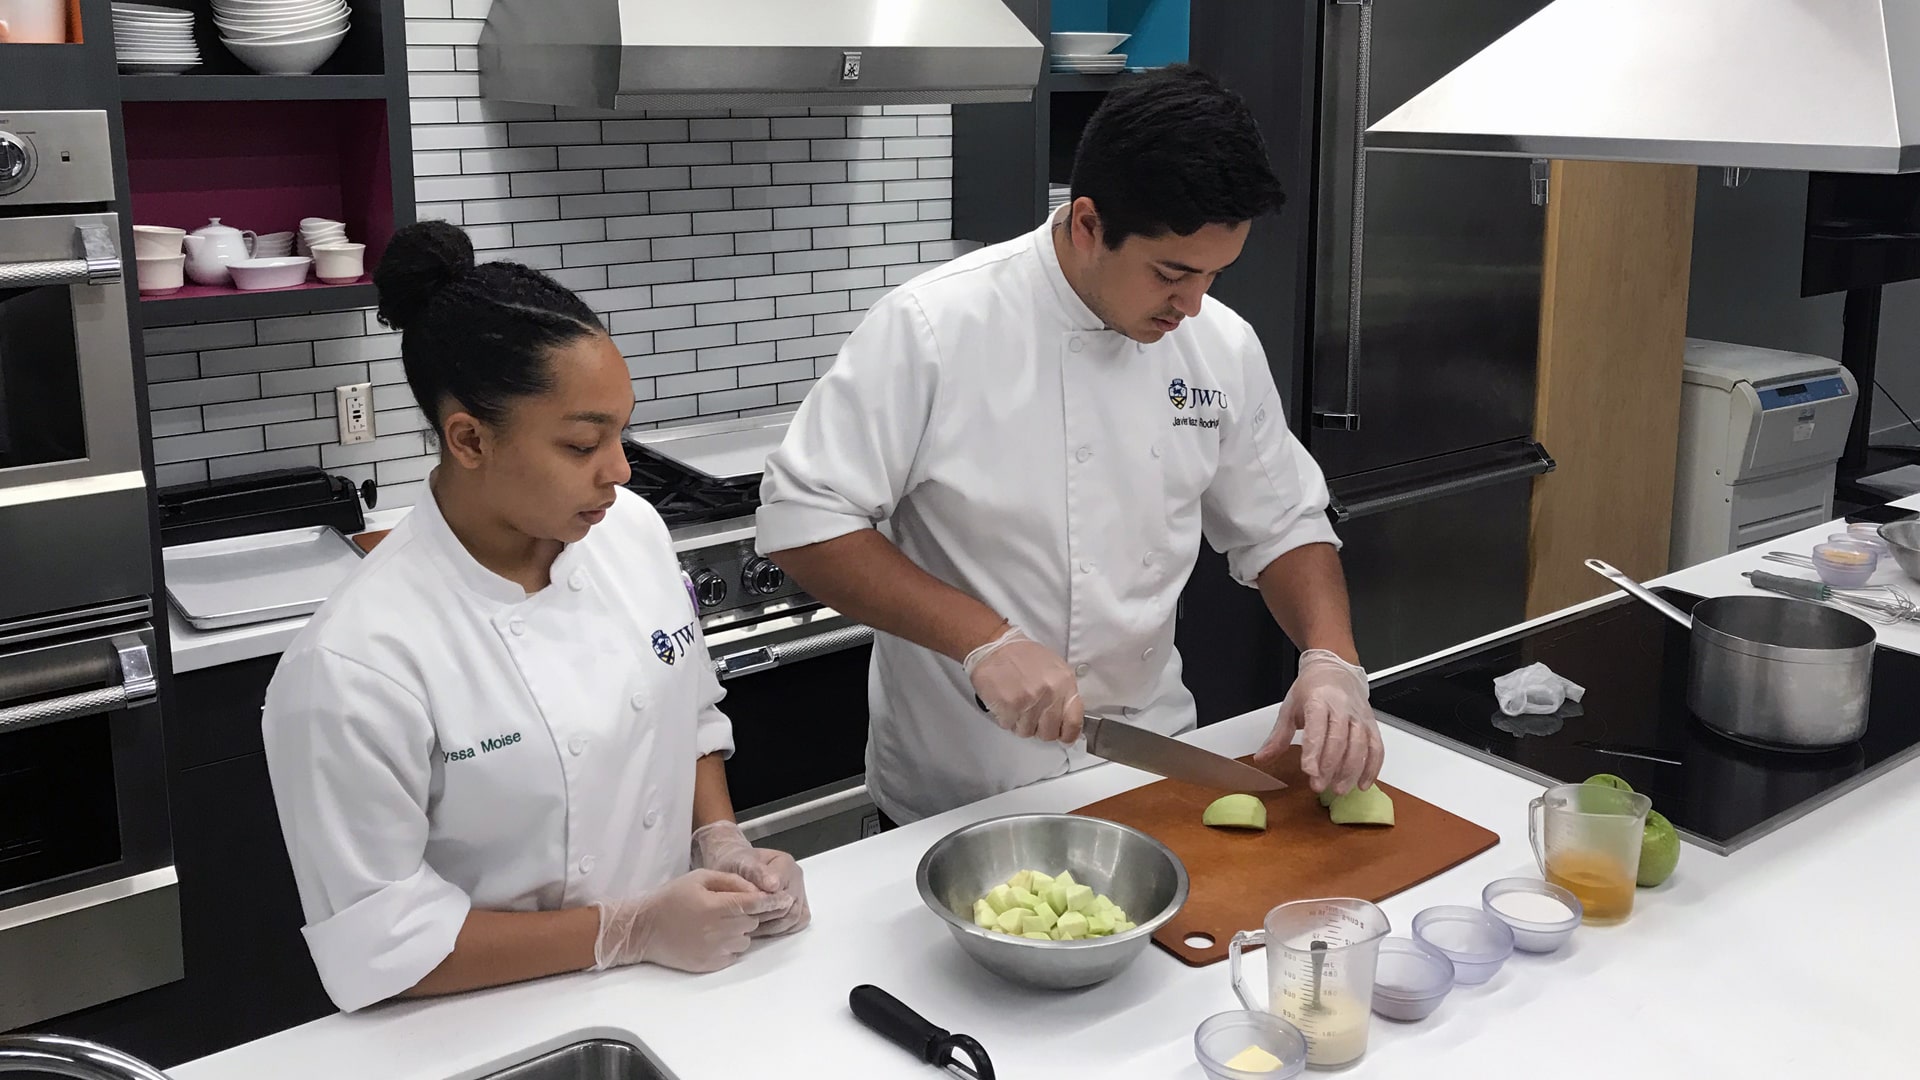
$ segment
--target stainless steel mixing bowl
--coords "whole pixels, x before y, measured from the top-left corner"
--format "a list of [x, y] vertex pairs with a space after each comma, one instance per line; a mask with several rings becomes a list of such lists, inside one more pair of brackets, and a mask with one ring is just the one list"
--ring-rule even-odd
[[1878, 531], [1881, 538], [1891, 550], [1898, 565], [1910, 579], [1920, 583], [1920, 519], [1910, 519], [1883, 525]]
[[[968, 825], [934, 843], [917, 868], [916, 881], [923, 902], [945, 921], [961, 948], [979, 964], [1014, 983], [1039, 989], [1069, 989], [1098, 983], [1117, 975], [1150, 946], [1152, 933], [1172, 918], [1188, 897], [1189, 878], [1178, 857], [1162, 843], [1135, 829], [1110, 821], [1074, 815], [1037, 813], [1008, 816]], [[1081, 941], [1045, 942], [987, 931], [972, 923], [973, 903], [1023, 868], [1057, 874], [1064, 869], [1126, 911], [1137, 927], [1123, 934]]]

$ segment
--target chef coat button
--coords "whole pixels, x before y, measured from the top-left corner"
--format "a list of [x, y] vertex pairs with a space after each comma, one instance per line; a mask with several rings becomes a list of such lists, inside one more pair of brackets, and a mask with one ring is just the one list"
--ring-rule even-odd
[[576, 736], [569, 741], [568, 746], [569, 752], [576, 756], [583, 754], [586, 748], [587, 741], [584, 737]]
[[517, 617], [510, 620], [508, 624], [508, 628], [511, 633], [516, 636], [524, 636], [526, 632], [525, 621]]
[[1148, 647], [1143, 650], [1141, 657], [1142, 661], [1149, 661], [1153, 658], [1155, 651], [1153, 647]]
[[591, 874], [595, 865], [595, 861], [594, 857], [589, 855], [581, 858], [578, 865], [579, 871], [582, 875]]
[[659, 814], [657, 810], [649, 810], [644, 817], [643, 822], [643, 826], [649, 829], [653, 828], [658, 822]]
[[574, 591], [581, 591], [586, 587], [587, 581], [587, 576], [585, 571], [577, 570], [569, 577], [568, 583], [570, 588]]
[[1162, 449], [1159, 443], [1155, 443], [1150, 448], [1151, 455], [1155, 458], [1160, 458], [1162, 455]]
[[1084, 677], [1090, 673], [1090, 664], [1082, 663], [1075, 667], [1074, 671], [1077, 677]]
[[1143, 557], [1142, 561], [1144, 566], [1150, 567], [1155, 564], [1157, 557], [1157, 552], [1149, 551]]
[[1092, 563], [1083, 561], [1080, 565], [1080, 572], [1083, 574], [1089, 574], [1093, 572], [1094, 568]]
[[1069, 350], [1074, 353], [1080, 353], [1084, 347], [1081, 337], [1074, 337], [1069, 340]]
[[636, 692], [629, 699], [630, 706], [637, 711], [643, 709], [645, 704], [645, 698], [642, 693]]
[[1078, 449], [1075, 456], [1078, 461], [1083, 463], [1089, 460], [1094, 454], [1089, 447], [1082, 446]]

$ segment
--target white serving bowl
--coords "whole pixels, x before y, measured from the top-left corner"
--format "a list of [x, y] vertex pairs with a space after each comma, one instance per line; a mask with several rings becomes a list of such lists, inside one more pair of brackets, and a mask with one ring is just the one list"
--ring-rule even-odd
[[239, 59], [256, 73], [274, 75], [301, 75], [314, 73], [337, 49], [348, 30], [342, 29], [329, 35], [274, 43], [244, 42], [223, 38], [222, 42]]
[[144, 295], [163, 295], [177, 291], [184, 286], [184, 253], [167, 256], [136, 256], [138, 291]]
[[227, 264], [236, 288], [248, 291], [285, 288], [301, 285], [306, 281], [313, 260], [305, 257], [281, 257], [273, 258], [240, 260]]
[[314, 246], [309, 249], [315, 265], [315, 275], [323, 282], [331, 284], [344, 284], [356, 281], [365, 274], [364, 257], [366, 245], [357, 242]]
[[250, 40], [277, 37], [316, 36], [346, 28], [350, 16], [348, 12], [339, 11], [287, 19], [225, 19], [216, 17], [214, 21], [223, 36]]
[[1056, 32], [1050, 34], [1049, 45], [1051, 53], [1057, 56], [1072, 56], [1077, 57], [1098, 56], [1110, 53], [1132, 35], [1123, 33], [1079, 32]]

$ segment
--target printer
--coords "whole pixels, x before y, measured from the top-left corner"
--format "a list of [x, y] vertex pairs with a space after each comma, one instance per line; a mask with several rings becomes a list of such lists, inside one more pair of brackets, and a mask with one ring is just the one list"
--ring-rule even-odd
[[1854, 377], [1838, 363], [1824, 357], [1688, 338], [1684, 362], [1678, 454], [1670, 549], [1670, 568], [1679, 569], [1831, 520], [1836, 470], [1859, 398]]

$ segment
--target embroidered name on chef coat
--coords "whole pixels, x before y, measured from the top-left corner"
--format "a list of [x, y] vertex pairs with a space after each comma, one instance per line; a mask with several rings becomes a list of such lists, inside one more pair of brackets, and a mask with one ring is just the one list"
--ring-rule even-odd
[[[1174, 378], [1169, 385], [1168, 397], [1175, 410], [1185, 411], [1190, 407], [1196, 412], [1202, 409], [1213, 409], [1223, 413], [1228, 410], [1227, 395], [1219, 389], [1191, 386], [1182, 378]], [[1221, 424], [1218, 416], [1206, 417], [1195, 415], [1175, 415], [1172, 421], [1174, 427], [1216, 428]]]
[[478, 754], [490, 753], [522, 743], [522, 733], [514, 731], [502, 735], [481, 740], [477, 747], [468, 747], [442, 752], [443, 763], [449, 764], [462, 761], [472, 760]]

